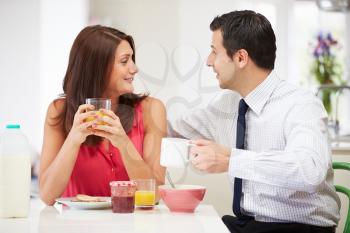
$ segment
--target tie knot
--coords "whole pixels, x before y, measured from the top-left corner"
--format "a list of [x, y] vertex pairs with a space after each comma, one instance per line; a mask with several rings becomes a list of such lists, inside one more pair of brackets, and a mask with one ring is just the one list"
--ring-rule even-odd
[[245, 102], [243, 98], [242, 98], [239, 103], [239, 115], [245, 115], [249, 107], [246, 102]]

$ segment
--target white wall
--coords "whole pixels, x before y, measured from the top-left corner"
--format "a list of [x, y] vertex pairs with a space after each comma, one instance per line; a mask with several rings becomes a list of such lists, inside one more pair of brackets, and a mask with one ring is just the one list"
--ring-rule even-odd
[[39, 10], [40, 12], [39, 0], [29, 0], [25, 1], [17, 0], [0, 0], [0, 26], [1, 30], [0, 43], [0, 132], [4, 128], [6, 124], [15, 123], [21, 124], [23, 130], [28, 136], [33, 144], [39, 138], [40, 132], [38, 129], [38, 120], [40, 116], [39, 96], [40, 90], [40, 54], [39, 50], [40, 46]]

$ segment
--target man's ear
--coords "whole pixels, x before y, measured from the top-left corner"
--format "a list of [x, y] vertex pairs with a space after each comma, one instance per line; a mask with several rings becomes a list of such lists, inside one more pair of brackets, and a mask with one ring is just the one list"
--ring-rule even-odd
[[248, 52], [244, 49], [240, 49], [233, 55], [238, 63], [238, 65], [240, 68], [244, 68], [248, 63], [249, 57]]

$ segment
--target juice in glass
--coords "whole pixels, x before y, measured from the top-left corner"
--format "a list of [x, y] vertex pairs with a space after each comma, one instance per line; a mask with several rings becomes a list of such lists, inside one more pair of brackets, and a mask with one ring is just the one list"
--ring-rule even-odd
[[[96, 119], [95, 118], [94, 116], [90, 116], [86, 118], [85, 121], [86, 122], [92, 121]], [[99, 117], [101, 117], [106, 116], [106, 115], [99, 111], [95, 111], [96, 115]], [[104, 121], [100, 121], [96, 123], [99, 125], [104, 125], [107, 123], [102, 122]]]
[[148, 208], [152, 209], [154, 205], [155, 201], [155, 192], [153, 191], [136, 191], [135, 194], [135, 206], [136, 206], [143, 209], [148, 209]]
[[153, 208], [155, 204], [155, 180], [153, 179], [137, 179], [139, 180], [135, 180], [136, 185], [135, 200], [135, 207], [136, 207], [140, 209], [153, 209]]
[[[87, 98], [86, 100], [86, 104], [90, 104], [94, 106], [95, 108], [95, 112], [98, 117], [102, 117], [106, 115], [99, 111], [99, 109], [102, 109], [111, 110], [111, 99], [103, 98]], [[91, 117], [88, 117], [84, 120], [87, 122], [95, 120], [95, 117], [93, 116], [89, 116]], [[102, 121], [100, 121], [96, 124], [103, 125], [105, 125], [106, 124]]]

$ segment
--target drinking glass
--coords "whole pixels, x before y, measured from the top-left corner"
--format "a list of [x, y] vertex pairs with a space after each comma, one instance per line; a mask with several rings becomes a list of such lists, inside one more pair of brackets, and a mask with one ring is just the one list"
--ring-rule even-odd
[[156, 185], [154, 179], [136, 179], [138, 180], [134, 180], [136, 184], [135, 201], [135, 207], [139, 209], [149, 210], [154, 208], [155, 202], [155, 189]]
[[134, 211], [134, 201], [136, 186], [135, 182], [131, 181], [113, 181], [109, 183], [111, 188], [112, 212], [115, 213], [133, 213]]
[[[95, 111], [97, 115], [98, 116], [102, 117], [106, 115], [99, 111], [101, 109], [111, 110], [111, 99], [105, 98], [87, 98], [86, 100], [86, 104], [90, 104], [94, 106], [95, 108], [94, 112]], [[96, 118], [92, 116], [89, 117], [87, 117], [85, 121], [92, 121]], [[102, 125], [106, 124], [102, 121], [100, 121], [96, 123], [100, 125]]]

